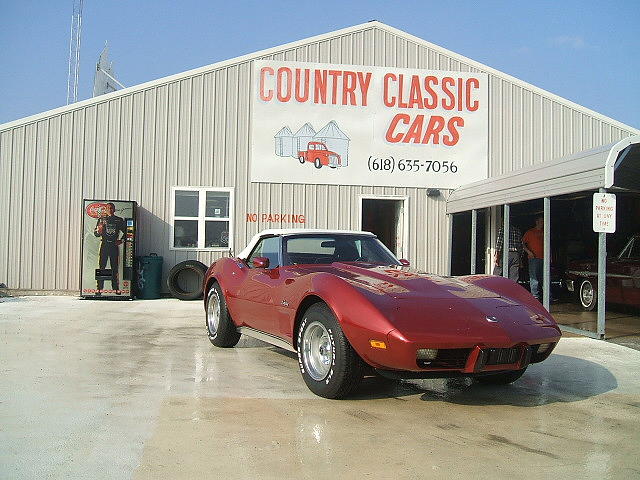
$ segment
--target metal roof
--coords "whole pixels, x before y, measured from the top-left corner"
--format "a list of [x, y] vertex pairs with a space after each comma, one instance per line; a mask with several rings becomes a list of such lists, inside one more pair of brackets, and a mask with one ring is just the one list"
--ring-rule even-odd
[[449, 214], [535, 199], [603, 188], [617, 188], [640, 191], [640, 135], [628, 137], [620, 141], [570, 155], [554, 160], [462, 186], [452, 192], [447, 200], [447, 213]]
[[147, 82], [122, 89], [111, 93], [81, 101], [15, 120], [0, 125], [0, 131], [35, 122], [41, 119], [80, 109], [86, 106], [105, 102], [113, 98], [124, 96], [160, 85], [168, 84], [174, 81], [210, 72], [230, 66], [265, 58], [276, 53], [303, 46], [310, 43], [345, 36], [353, 32], [376, 29], [393, 34], [405, 39], [415, 45], [423, 46], [459, 62], [462, 66], [497, 76], [501, 79], [532, 92], [543, 96], [570, 108], [574, 108], [599, 120], [604, 121], [618, 128], [637, 130], [637, 129], [580, 105], [474, 60], [378, 21], [372, 21], [281, 45], [215, 63]]

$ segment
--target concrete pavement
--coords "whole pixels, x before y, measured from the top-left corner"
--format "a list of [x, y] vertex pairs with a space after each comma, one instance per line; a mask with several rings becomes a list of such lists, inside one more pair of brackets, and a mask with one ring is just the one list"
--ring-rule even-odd
[[564, 338], [547, 362], [531, 366], [523, 378], [509, 387], [484, 387], [464, 379], [397, 382], [369, 377], [353, 399], [338, 401], [323, 400], [308, 391], [298, 371], [295, 355], [245, 337], [235, 349], [217, 349], [206, 340], [202, 303], [172, 300], [117, 302], [82, 300], [70, 297], [24, 297], [0, 302], [0, 478], [195, 478], [391, 478], [639, 478], [640, 430], [640, 352], [619, 345], [583, 338]]

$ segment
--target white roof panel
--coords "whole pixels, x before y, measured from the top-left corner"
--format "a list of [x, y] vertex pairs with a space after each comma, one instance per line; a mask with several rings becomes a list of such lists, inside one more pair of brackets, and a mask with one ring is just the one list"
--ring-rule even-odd
[[447, 201], [447, 213], [449, 214], [546, 197], [602, 188], [619, 188], [640, 190], [640, 136], [630, 136], [618, 142], [598, 147], [554, 160], [462, 186], [452, 192]]

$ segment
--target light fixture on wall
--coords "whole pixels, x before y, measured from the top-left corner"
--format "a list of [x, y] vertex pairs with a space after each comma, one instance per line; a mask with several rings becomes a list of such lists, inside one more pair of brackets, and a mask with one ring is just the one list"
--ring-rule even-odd
[[428, 197], [439, 197], [441, 193], [439, 189], [432, 188], [428, 188], [426, 193]]

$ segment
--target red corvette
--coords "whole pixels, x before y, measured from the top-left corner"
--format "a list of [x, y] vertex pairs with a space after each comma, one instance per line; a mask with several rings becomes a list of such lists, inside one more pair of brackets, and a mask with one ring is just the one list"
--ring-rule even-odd
[[481, 275], [450, 277], [431, 275], [410, 269], [407, 261], [400, 261], [371, 233], [318, 230], [267, 230], [255, 236], [237, 258], [222, 258], [209, 267], [204, 282], [207, 336], [217, 347], [232, 347], [245, 334], [297, 353], [303, 379], [315, 394], [328, 398], [340, 398], [350, 393], [368, 370], [393, 378], [417, 378], [471, 376], [484, 383], [505, 384], [518, 380], [530, 363], [541, 362], [550, 355], [562, 335], [553, 318], [529, 292], [510, 280], [500, 277]]

